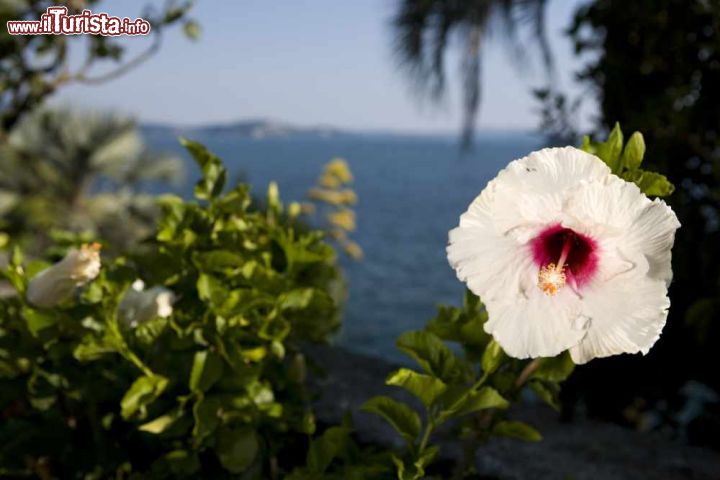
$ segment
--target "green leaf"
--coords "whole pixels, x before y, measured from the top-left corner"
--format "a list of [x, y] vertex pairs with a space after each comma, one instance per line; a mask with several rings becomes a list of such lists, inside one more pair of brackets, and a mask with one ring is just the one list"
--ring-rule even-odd
[[459, 325], [459, 342], [466, 347], [484, 348], [488, 344], [492, 337], [484, 330], [484, 326], [488, 318], [486, 311], [478, 311], [468, 314], [464, 314], [462, 318], [467, 320]]
[[385, 419], [409, 444], [413, 443], [419, 434], [421, 426], [420, 418], [417, 413], [405, 404], [385, 396], [376, 396], [366, 402], [361, 408], [364, 411], [378, 415]]
[[198, 391], [205, 392], [210, 389], [215, 382], [222, 376], [223, 368], [223, 362], [221, 357], [214, 353], [206, 350], [195, 352], [189, 382], [189, 388], [196, 393]]
[[337, 426], [328, 428], [320, 437], [312, 441], [308, 450], [306, 462], [309, 470], [314, 473], [321, 474], [325, 472], [332, 461], [347, 449], [350, 432], [349, 428]]
[[295, 289], [280, 295], [278, 301], [279, 308], [283, 310], [290, 309], [302, 309], [307, 308], [311, 301], [315, 290], [311, 288], [301, 288], [299, 289]]
[[467, 288], [465, 291], [463, 307], [465, 311], [472, 312], [477, 311], [481, 305], [480, 298]]
[[432, 333], [425, 331], [412, 331], [401, 334], [397, 341], [398, 348], [410, 356], [428, 373], [439, 378], [445, 382], [450, 383], [464, 376], [468, 370], [465, 364], [460, 361], [450, 349], [439, 337]]
[[224, 272], [242, 267], [245, 261], [240, 255], [226, 250], [215, 250], [207, 252], [194, 252], [192, 257], [193, 261], [198, 270], [205, 272]]
[[606, 163], [613, 173], [619, 173], [621, 166], [621, 154], [623, 147], [623, 135], [619, 123], [616, 123], [609, 136], [607, 141], [596, 146], [596, 155]]
[[575, 365], [569, 353], [567, 351], [555, 357], [543, 358], [540, 361], [540, 365], [530, 376], [531, 379], [538, 379], [553, 382], [561, 382], [567, 379], [574, 369]]
[[423, 473], [421, 473], [410, 466], [406, 466], [403, 459], [393, 454], [391, 458], [396, 467], [396, 475], [398, 480], [419, 480], [423, 477]]
[[655, 196], [662, 197], [670, 195], [675, 189], [674, 185], [663, 175], [658, 173], [646, 171], [641, 169], [638, 169], [633, 171], [625, 172], [621, 175], [622, 178], [637, 185], [643, 193], [649, 196]]
[[446, 387], [445, 383], [439, 379], [432, 376], [418, 373], [410, 369], [402, 368], [390, 374], [386, 380], [387, 385], [399, 386], [419, 398], [426, 407], [429, 407], [437, 397], [445, 391]]
[[44, 312], [28, 308], [23, 308], [23, 316], [25, 319], [27, 327], [31, 334], [36, 337], [38, 336], [39, 332], [58, 323], [59, 319], [58, 314], [52, 311]]
[[140, 377], [134, 381], [130, 388], [126, 392], [121, 401], [121, 414], [124, 419], [128, 419], [136, 415], [142, 419], [146, 414], [146, 407], [161, 395], [168, 383], [167, 378], [157, 375]]
[[220, 422], [219, 414], [221, 410], [221, 400], [216, 396], [209, 396], [198, 399], [193, 406], [193, 414], [194, 424], [192, 434], [196, 445], [200, 444], [204, 438], [214, 433]]
[[189, 452], [185, 450], [175, 450], [166, 454], [164, 458], [173, 474], [178, 477], [187, 477], [195, 474], [200, 470], [201, 466], [198, 456], [195, 452]]
[[522, 422], [514, 421], [500, 421], [493, 427], [492, 434], [498, 436], [502, 436], [514, 438], [526, 441], [536, 442], [542, 440], [542, 437], [540, 433], [532, 427]]
[[90, 334], [83, 337], [82, 341], [77, 345], [73, 351], [74, 358], [81, 362], [86, 362], [96, 360], [102, 356], [116, 351], [115, 345], [111, 343], [109, 338], [98, 338], [94, 335]]
[[196, 284], [199, 298], [214, 307], [220, 307], [227, 299], [230, 294], [220, 280], [210, 275], [204, 274], [200, 274]]
[[168, 413], [154, 419], [138, 427], [139, 430], [149, 433], [156, 434], [161, 434], [174, 424], [178, 419], [182, 417], [183, 413], [181, 409], [177, 408]]
[[442, 422], [454, 416], [460, 416], [487, 409], [493, 408], [506, 409], [509, 405], [508, 401], [503, 398], [502, 395], [493, 388], [488, 386], [482, 387], [479, 391], [475, 392], [464, 386], [453, 386], [447, 390], [445, 394], [437, 400], [441, 407], [441, 414]]
[[500, 365], [505, 355], [500, 345], [493, 339], [489, 342], [484, 351], [481, 360], [481, 365], [483, 372], [483, 374], [488, 375], [492, 374]]
[[509, 402], [498, 392], [492, 387], [487, 386], [481, 388], [478, 392], [474, 392], [469, 395], [463, 406], [459, 409], [458, 414], [462, 415], [481, 410], [493, 408], [504, 409], [509, 406]]
[[584, 135], [582, 141], [582, 145], [581, 143], [580, 149], [588, 153], [592, 154], [596, 154], [596, 150], [595, 146], [591, 141], [589, 136], [588, 135]]
[[223, 467], [230, 472], [236, 474], [244, 472], [252, 463], [257, 455], [259, 448], [257, 437], [254, 430], [247, 428], [239, 428], [237, 429], [223, 429], [218, 434], [216, 448], [216, 452]]
[[622, 168], [632, 171], [637, 170], [640, 166], [644, 157], [646, 148], [643, 136], [640, 132], [634, 132], [625, 146], [622, 156]]
[[560, 409], [559, 395], [560, 389], [558, 383], [546, 382], [539, 380], [531, 380], [528, 384], [531, 390], [541, 399], [552, 408], [558, 412]]
[[211, 200], [218, 196], [223, 190], [227, 176], [227, 172], [219, 158], [207, 150], [205, 146], [199, 143], [191, 141], [187, 139], [181, 138], [180, 143], [185, 147], [195, 160], [199, 166], [203, 174], [202, 179], [198, 181], [195, 187], [195, 197], [202, 200]]

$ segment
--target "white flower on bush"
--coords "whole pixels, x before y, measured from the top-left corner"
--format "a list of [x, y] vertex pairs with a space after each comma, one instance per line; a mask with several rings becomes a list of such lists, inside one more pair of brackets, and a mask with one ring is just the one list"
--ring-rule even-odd
[[166, 288], [158, 286], [145, 290], [145, 285], [143, 281], [138, 278], [125, 293], [118, 307], [118, 317], [121, 322], [133, 327], [157, 317], [162, 318], [167, 318], [173, 313], [173, 304], [175, 297], [172, 291]]
[[43, 270], [33, 277], [29, 282], [26, 294], [27, 301], [34, 306], [46, 308], [53, 307], [70, 298], [76, 289], [88, 283], [98, 276], [101, 267], [100, 254], [100, 243], [82, 245], [80, 249], [71, 249], [62, 260], [54, 265]]
[[636, 185], [613, 175], [602, 160], [575, 147], [544, 149], [512, 162], [491, 181], [460, 218], [460, 225], [449, 233], [448, 259], [458, 276], [485, 304], [490, 317], [484, 327], [512, 357], [521, 358], [554, 356], [568, 349], [575, 363], [584, 363], [594, 358], [624, 353], [647, 353], [658, 338], [665, 324], [669, 306], [667, 288], [672, 277], [671, 254], [675, 231], [680, 225], [673, 211], [661, 200], [649, 200]]

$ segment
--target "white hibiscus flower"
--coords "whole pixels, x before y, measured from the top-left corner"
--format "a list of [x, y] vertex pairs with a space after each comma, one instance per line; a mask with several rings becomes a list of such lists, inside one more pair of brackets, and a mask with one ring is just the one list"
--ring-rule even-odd
[[98, 276], [101, 267], [100, 254], [100, 244], [95, 243], [87, 245], [83, 245], [80, 249], [73, 249], [59, 262], [54, 265], [43, 270], [33, 277], [28, 285], [26, 296], [28, 302], [36, 307], [50, 308], [70, 298], [77, 288], [86, 284]]
[[460, 225], [449, 233], [448, 259], [458, 276], [485, 303], [489, 316], [485, 328], [511, 357], [530, 358], [554, 356], [568, 349], [575, 363], [585, 363], [594, 358], [624, 353], [647, 353], [658, 338], [665, 324], [669, 306], [667, 288], [672, 277], [671, 254], [675, 231], [680, 225], [673, 211], [661, 200], [649, 200], [636, 185], [613, 175], [602, 160], [574, 147], [544, 149], [512, 162], [491, 181], [460, 218]]
[[167, 318], [172, 314], [175, 297], [172, 291], [166, 288], [158, 286], [145, 290], [145, 285], [143, 281], [138, 278], [125, 293], [118, 307], [118, 316], [119, 320], [129, 326], [134, 327], [140, 324], [157, 317], [162, 318]]

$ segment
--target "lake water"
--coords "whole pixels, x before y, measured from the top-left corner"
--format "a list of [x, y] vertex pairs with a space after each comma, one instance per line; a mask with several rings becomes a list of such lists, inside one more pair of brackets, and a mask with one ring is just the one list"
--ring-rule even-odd
[[[195, 137], [224, 159], [233, 180], [241, 175], [251, 183], [256, 194], [264, 194], [269, 180], [277, 180], [283, 200], [303, 200], [308, 188], [314, 184], [324, 164], [337, 155], [348, 161], [355, 177], [354, 188], [360, 198], [357, 207], [357, 230], [352, 236], [364, 249], [365, 257], [360, 263], [344, 258], [342, 262], [349, 280], [349, 298], [345, 308], [343, 329], [337, 337], [337, 343], [358, 351], [388, 358], [400, 358], [394, 347], [395, 338], [404, 330], [421, 328], [434, 314], [437, 303], [458, 304], [462, 301], [463, 286], [447, 263], [445, 252], [448, 231], [457, 225], [458, 217], [492, 177], [510, 161], [542, 146], [542, 139], [529, 133], [480, 133], [472, 152], [460, 156], [456, 139], [435, 137], [406, 137], [371, 135], [341, 136], [330, 138], [281, 138], [257, 140], [220, 134]], [[199, 171], [179, 145], [173, 135], [157, 132], [147, 132], [146, 141], [154, 149], [177, 151], [187, 162], [186, 180], [179, 193], [190, 194]]]

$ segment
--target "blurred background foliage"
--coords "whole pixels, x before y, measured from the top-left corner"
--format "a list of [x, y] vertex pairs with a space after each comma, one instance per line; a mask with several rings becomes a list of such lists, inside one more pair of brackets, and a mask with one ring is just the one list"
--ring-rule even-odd
[[[60, 88], [71, 83], [99, 84], [121, 76], [154, 56], [161, 47], [163, 30], [167, 27], [182, 24], [187, 38], [196, 39], [199, 34], [199, 25], [188, 17], [193, 3], [189, 0], [182, 1], [166, 0], [158, 9], [158, 3], [149, 2], [140, 16], [151, 23], [151, 41], [147, 48], [131, 57], [127, 57], [122, 38], [96, 35], [86, 36], [87, 42], [74, 42], [72, 36], [54, 35], [20, 36], [9, 35], [4, 27], [0, 32], [0, 135], [9, 130], [29, 111], [37, 107]], [[80, 13], [84, 9], [102, 9], [102, 0], [0, 0], [0, 24], [4, 25], [9, 20], [36, 20], [51, 6], [66, 6], [70, 15]], [[83, 58], [82, 63], [77, 66], [71, 62], [70, 58]]]
[[144, 144], [137, 126], [133, 120], [110, 114], [74, 111], [66, 109], [41, 109], [27, 115], [0, 145], [0, 210], [4, 231], [32, 252], [41, 252], [48, 244], [48, 235], [54, 228], [86, 233], [92, 237], [106, 239], [113, 252], [124, 251], [151, 232], [157, 212], [155, 197], [141, 190], [151, 184], [170, 184], [181, 179], [183, 170], [182, 162], [176, 157], [148, 150]]

